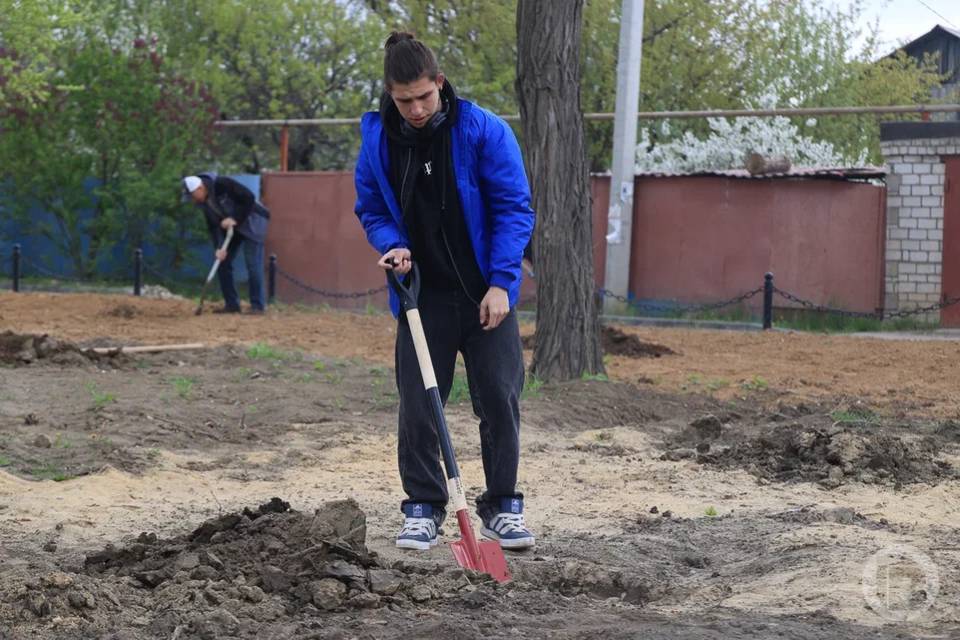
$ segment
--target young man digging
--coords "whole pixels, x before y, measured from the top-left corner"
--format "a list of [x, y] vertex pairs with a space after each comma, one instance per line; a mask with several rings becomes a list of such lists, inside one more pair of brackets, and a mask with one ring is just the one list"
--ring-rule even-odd
[[[362, 143], [355, 174], [358, 197], [355, 210], [373, 247], [382, 255], [377, 266], [405, 275], [415, 259], [420, 269], [422, 288], [418, 303], [442, 399], [446, 402], [453, 382], [457, 352], [463, 355], [473, 408], [478, 418], [486, 491], [475, 500], [484, 535], [513, 550], [533, 547], [535, 538], [524, 523], [523, 497], [516, 487], [519, 458], [519, 400], [525, 377], [515, 306], [519, 294], [522, 256], [535, 226], [528, 185], [519, 147], [509, 126], [493, 114], [457, 96], [444, 77], [430, 48], [407, 33], [394, 32], [385, 43], [384, 73], [385, 89], [379, 113], [365, 113], [361, 125]], [[445, 479], [439, 460], [439, 445], [407, 321], [400, 315], [395, 353], [396, 375], [400, 399], [398, 442], [399, 471], [407, 499], [401, 503], [405, 520], [395, 543], [402, 548], [427, 549], [436, 544], [448, 497]], [[399, 314], [399, 301], [392, 290], [390, 304], [395, 315]]]

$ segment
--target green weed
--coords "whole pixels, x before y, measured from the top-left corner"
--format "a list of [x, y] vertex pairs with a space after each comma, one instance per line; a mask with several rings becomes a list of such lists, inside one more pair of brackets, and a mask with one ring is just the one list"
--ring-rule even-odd
[[593, 374], [585, 372], [582, 376], [581, 379], [585, 381], [600, 381], [605, 382], [609, 380], [608, 376], [603, 373], [599, 373]]
[[318, 361], [314, 361], [313, 366], [314, 370], [317, 371], [321, 372], [326, 370], [327, 366], [323, 361], [317, 360]]
[[853, 408], [833, 411], [830, 415], [831, 419], [838, 423], [861, 423], [872, 424], [878, 422], [878, 416], [868, 409], [855, 407]]
[[6, 456], [0, 455], [0, 467], [4, 467], [9, 466], [12, 464], [12, 460]]
[[740, 384], [741, 388], [747, 391], [759, 391], [766, 390], [769, 386], [767, 382], [761, 377], [756, 375], [750, 380], [742, 381]]
[[711, 392], [719, 390], [727, 387], [731, 384], [729, 381], [721, 378], [709, 380], [706, 384], [706, 388]]
[[75, 477], [64, 470], [52, 464], [49, 463], [40, 467], [36, 467], [30, 470], [29, 473], [38, 479], [51, 480], [58, 482], [65, 481]]
[[454, 377], [448, 399], [448, 404], [462, 404], [470, 399], [469, 386], [465, 375], [458, 372]]
[[189, 397], [196, 381], [187, 377], [178, 376], [172, 379], [172, 383], [176, 392], [180, 397], [185, 399]]
[[710, 506], [705, 509], [705, 515], [709, 517], [715, 517], [719, 514], [718, 513], [715, 507], [711, 506]]
[[544, 381], [533, 375], [528, 375], [526, 378], [524, 387], [521, 394], [521, 399], [527, 399], [539, 397], [541, 394], [541, 389], [544, 384]]
[[263, 359], [282, 360], [286, 358], [287, 354], [263, 342], [258, 342], [247, 349], [247, 357], [254, 359]]
[[93, 402], [94, 408], [101, 408], [111, 403], [116, 402], [116, 396], [110, 393], [100, 391], [94, 382], [89, 382], [85, 385], [87, 390], [91, 396]]

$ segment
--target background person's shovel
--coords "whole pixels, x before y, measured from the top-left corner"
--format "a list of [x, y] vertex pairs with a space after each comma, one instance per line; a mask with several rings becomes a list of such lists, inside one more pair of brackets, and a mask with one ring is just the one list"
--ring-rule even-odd
[[448, 493], [456, 514], [461, 540], [450, 544], [454, 557], [460, 566], [487, 573], [500, 582], [509, 581], [510, 575], [505, 558], [499, 543], [492, 541], [478, 541], [471, 523], [464, 491], [444, 415], [442, 403], [417, 304], [420, 287], [419, 270], [415, 263], [405, 286], [391, 269], [387, 271], [388, 280], [400, 298], [402, 307], [409, 324], [426, 392], [429, 399], [438, 435], [448, 481]]
[[[202, 287], [199, 303], [195, 313], [198, 316], [202, 314], [204, 300], [207, 287], [216, 273], [221, 262], [222, 261], [216, 258]], [[232, 226], [226, 230], [226, 235], [220, 249], [226, 251], [233, 236], [234, 230]]]

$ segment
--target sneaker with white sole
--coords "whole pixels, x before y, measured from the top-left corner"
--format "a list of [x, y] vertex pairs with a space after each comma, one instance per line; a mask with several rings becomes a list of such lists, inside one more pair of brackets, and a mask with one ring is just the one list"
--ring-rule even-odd
[[431, 505], [420, 503], [410, 503], [403, 505], [402, 509], [405, 516], [405, 520], [402, 528], [396, 537], [396, 546], [400, 548], [419, 550], [427, 550], [438, 543], [438, 530]]
[[508, 497], [500, 499], [500, 511], [482, 524], [481, 533], [484, 537], [498, 541], [501, 547], [507, 549], [526, 549], [535, 546], [535, 536], [526, 528], [523, 512], [523, 500], [519, 498], [512, 498]]

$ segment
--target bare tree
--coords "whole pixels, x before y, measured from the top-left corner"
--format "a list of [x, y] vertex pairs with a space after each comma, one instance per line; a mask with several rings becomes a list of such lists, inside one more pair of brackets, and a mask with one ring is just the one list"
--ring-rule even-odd
[[599, 308], [595, 293], [592, 242], [591, 198], [580, 95], [580, 56], [583, 0], [519, 0], [517, 12], [517, 92], [523, 132], [523, 143], [537, 219], [534, 241], [534, 260], [537, 276], [537, 324], [532, 373], [545, 380], [566, 380], [604, 372], [599, 335]]

